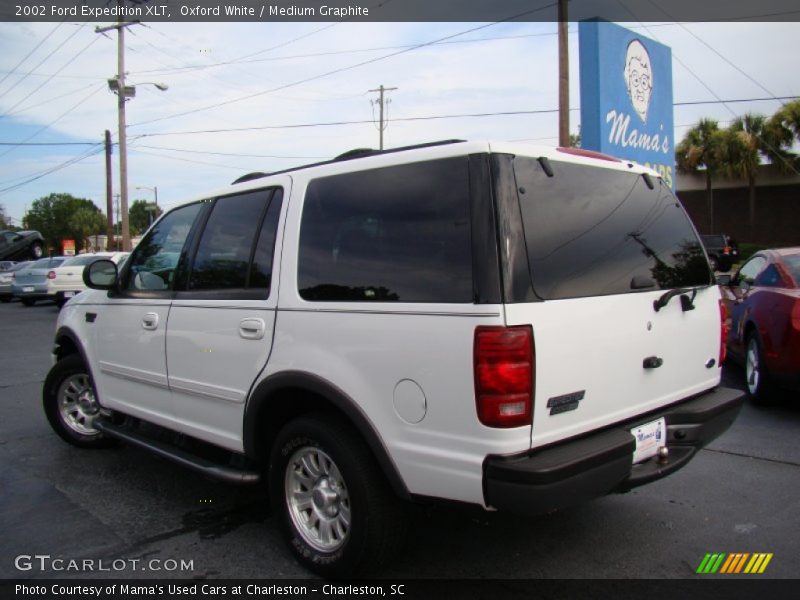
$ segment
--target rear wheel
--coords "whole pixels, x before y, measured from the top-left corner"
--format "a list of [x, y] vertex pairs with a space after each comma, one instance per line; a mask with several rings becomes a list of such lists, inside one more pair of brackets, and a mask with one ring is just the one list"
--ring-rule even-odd
[[27, 307], [33, 307], [36, 302], [37, 301], [33, 298], [23, 297], [21, 299], [22, 304]]
[[79, 355], [70, 355], [60, 360], [49, 372], [45, 382], [43, 393], [43, 406], [50, 425], [61, 438], [73, 445], [86, 448], [98, 448], [109, 447], [115, 443], [107, 438], [92, 425], [101, 412], [89, 372]]
[[343, 577], [376, 570], [398, 551], [405, 536], [406, 506], [392, 492], [372, 454], [354, 430], [346, 423], [332, 416], [319, 414], [299, 418], [287, 424], [279, 434], [272, 452], [269, 469], [270, 492], [273, 509], [280, 520], [281, 529], [295, 557], [310, 570], [325, 577]]
[[766, 370], [764, 364], [762, 346], [757, 333], [751, 332], [747, 338], [746, 346], [745, 367], [745, 376], [748, 395], [755, 403], [764, 404], [768, 403], [770, 399], [770, 387]]

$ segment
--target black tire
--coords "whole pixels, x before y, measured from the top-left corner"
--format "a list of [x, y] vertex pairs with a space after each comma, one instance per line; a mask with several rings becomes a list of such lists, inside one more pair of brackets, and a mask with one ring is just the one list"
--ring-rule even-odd
[[[347, 577], [356, 574], [374, 573], [402, 547], [407, 526], [407, 507], [392, 491], [372, 453], [350, 425], [333, 415], [315, 414], [298, 418], [288, 423], [278, 434], [271, 453], [268, 476], [272, 507], [286, 541], [297, 560], [311, 571], [324, 577]], [[306, 508], [290, 504], [290, 497], [298, 498], [297, 503], [302, 505], [301, 494], [305, 496]], [[325, 540], [325, 531], [331, 532], [331, 539]], [[296, 490], [296, 494], [287, 494], [287, 488]], [[326, 468], [326, 458], [331, 461]]]
[[61, 297], [56, 297], [54, 301], [57, 306], [59, 310], [65, 305], [67, 301], [65, 298]]
[[33, 242], [30, 247], [30, 256], [33, 260], [37, 260], [43, 256], [43, 245], [39, 242]]
[[84, 448], [105, 448], [115, 445], [113, 441], [91, 427], [91, 422], [99, 412], [93, 382], [88, 370], [80, 356], [70, 355], [59, 361], [51, 369], [46, 378], [43, 390], [43, 407], [49, 423], [55, 432], [64, 440], [73, 445]]
[[31, 307], [35, 305], [36, 301], [36, 299], [34, 298], [22, 297], [20, 299], [23, 305], [27, 307]]
[[769, 380], [769, 376], [765, 366], [763, 348], [758, 332], [752, 331], [746, 337], [744, 369], [745, 373], [745, 385], [748, 396], [753, 403], [761, 405], [768, 405], [773, 403], [772, 397], [774, 390]]
[[12, 298], [13, 297], [6, 296], [2, 296], [4, 297], [0, 297], [0, 302], [4, 303], [8, 303], [11, 302]]

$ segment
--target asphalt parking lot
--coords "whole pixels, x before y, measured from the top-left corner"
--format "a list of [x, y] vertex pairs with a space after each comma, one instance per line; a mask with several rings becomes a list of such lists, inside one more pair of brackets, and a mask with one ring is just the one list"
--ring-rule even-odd
[[[126, 448], [87, 452], [67, 445], [52, 433], [40, 408], [40, 387], [50, 365], [51, 340], [58, 312], [51, 302], [28, 308], [16, 302], [0, 306], [0, 578], [77, 577], [308, 578], [286, 551], [263, 499], [263, 490], [217, 484], [138, 449]], [[697, 578], [695, 571], [707, 552], [774, 553], [765, 574], [747, 577], [794, 578], [800, 571], [800, 401], [787, 395], [775, 407], [763, 408], [746, 405], [732, 429], [697, 456], [691, 464], [677, 474], [624, 495], [616, 495], [550, 515], [528, 519], [458, 507], [424, 507], [415, 512], [411, 539], [397, 561], [383, 575], [389, 578]], [[66, 572], [18, 561], [17, 556], [37, 554], [68, 559], [99, 559], [126, 567], [112, 572]], [[724, 376], [729, 385], [741, 387], [741, 371], [726, 366]], [[162, 571], [142, 570], [142, 563], [156, 559]], [[181, 560], [192, 568], [180, 569]]]

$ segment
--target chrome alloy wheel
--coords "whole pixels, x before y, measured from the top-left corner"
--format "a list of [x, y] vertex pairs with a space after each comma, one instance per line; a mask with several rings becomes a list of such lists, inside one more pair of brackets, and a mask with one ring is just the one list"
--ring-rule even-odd
[[337, 466], [327, 453], [316, 447], [306, 446], [295, 451], [286, 466], [284, 486], [285, 499], [290, 517], [296, 530], [311, 547], [322, 552], [332, 552], [338, 550], [347, 540], [351, 524], [350, 501], [348, 491]]
[[97, 402], [88, 376], [84, 372], [68, 376], [60, 385], [57, 398], [59, 414], [64, 424], [74, 432], [83, 436], [100, 435], [98, 431], [92, 426], [94, 421], [100, 413], [100, 408]]
[[755, 337], [751, 337], [748, 343], [746, 357], [746, 381], [749, 393], [754, 396], [758, 393], [761, 376], [761, 369], [758, 344]]

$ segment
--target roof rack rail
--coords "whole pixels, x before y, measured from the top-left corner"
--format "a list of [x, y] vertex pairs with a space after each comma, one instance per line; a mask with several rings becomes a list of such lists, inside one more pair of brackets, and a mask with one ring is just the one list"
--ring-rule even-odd
[[462, 143], [466, 141], [461, 139], [449, 139], [418, 144], [383, 150], [377, 150], [365, 148], [361, 148], [355, 149], [345, 152], [330, 160], [307, 164], [269, 173], [263, 173], [259, 172], [247, 174], [235, 180], [233, 184], [241, 183], [252, 180], [268, 176], [288, 173], [308, 168], [326, 165], [346, 160], [353, 160], [368, 157], [407, 151], [450, 144]]
[[249, 181], [256, 179], [265, 177], [269, 175], [269, 173], [261, 172], [252, 172], [241, 176], [232, 182], [232, 185]]

